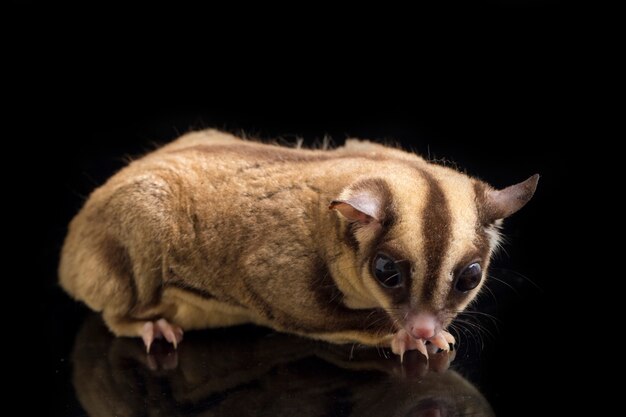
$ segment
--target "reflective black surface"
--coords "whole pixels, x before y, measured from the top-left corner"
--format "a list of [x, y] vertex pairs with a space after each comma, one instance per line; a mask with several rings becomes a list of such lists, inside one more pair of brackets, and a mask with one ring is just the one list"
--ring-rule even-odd
[[71, 355], [72, 383], [80, 405], [68, 415], [112, 416], [160, 415], [175, 416], [333, 416], [491, 416], [492, 412], [486, 400], [472, 384], [453, 370], [448, 370], [448, 353], [433, 353], [429, 362], [416, 352], [408, 353], [403, 363], [387, 358], [375, 350], [336, 346], [250, 327], [190, 333], [178, 351], [162, 343], [156, 344], [154, 353], [147, 355], [139, 340], [112, 337], [96, 316], [90, 316], [80, 328]]

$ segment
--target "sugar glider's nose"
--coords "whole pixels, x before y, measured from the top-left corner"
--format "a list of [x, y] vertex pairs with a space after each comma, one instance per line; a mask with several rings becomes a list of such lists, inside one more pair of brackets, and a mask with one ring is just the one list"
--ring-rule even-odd
[[411, 336], [417, 339], [427, 339], [432, 338], [435, 334], [436, 318], [433, 314], [421, 312], [415, 315], [410, 315], [407, 319], [407, 323], [406, 327], [408, 331]]

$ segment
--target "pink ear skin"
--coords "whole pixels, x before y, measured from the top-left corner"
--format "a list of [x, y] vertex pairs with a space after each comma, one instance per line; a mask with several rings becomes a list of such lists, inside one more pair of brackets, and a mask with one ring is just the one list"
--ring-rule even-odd
[[334, 209], [338, 211], [346, 218], [350, 221], [355, 221], [361, 224], [366, 225], [372, 222], [378, 222], [378, 220], [373, 216], [362, 211], [348, 202], [344, 201], [336, 200], [330, 203], [329, 209], [333, 210]]
[[513, 214], [522, 208], [533, 196], [537, 186], [540, 176], [536, 174], [522, 182], [508, 187], [501, 190], [490, 190], [486, 192], [486, 202], [490, 218], [494, 221], [500, 219], [505, 218]]

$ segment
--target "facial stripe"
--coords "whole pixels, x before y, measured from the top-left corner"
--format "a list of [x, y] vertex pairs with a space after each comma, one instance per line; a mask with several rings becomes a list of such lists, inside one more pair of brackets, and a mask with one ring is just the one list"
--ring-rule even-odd
[[[455, 201], [459, 207], [464, 207], [464, 216], [455, 216], [456, 222], [450, 252], [457, 254], [450, 259], [450, 267], [453, 272], [451, 278], [451, 285], [446, 293], [444, 288], [439, 289], [441, 294], [446, 301], [446, 308], [462, 309], [471, 299], [468, 295], [456, 292], [454, 286], [455, 279], [471, 262], [480, 262], [483, 272], [483, 282], [487, 270], [494, 240], [498, 233], [496, 227], [484, 219], [484, 185], [473, 181], [474, 195], [467, 195], [463, 198], [449, 196], [449, 201]], [[477, 288], [479, 291], [481, 283]]]
[[422, 175], [428, 185], [428, 189], [426, 197], [426, 205], [422, 214], [423, 222], [422, 232], [424, 244], [423, 249], [426, 268], [423, 275], [423, 282], [421, 294], [421, 302], [427, 304], [433, 301], [436, 293], [438, 279], [440, 275], [444, 259], [449, 247], [452, 236], [451, 224], [452, 218], [447, 200], [442, 187], [432, 175], [422, 169]]

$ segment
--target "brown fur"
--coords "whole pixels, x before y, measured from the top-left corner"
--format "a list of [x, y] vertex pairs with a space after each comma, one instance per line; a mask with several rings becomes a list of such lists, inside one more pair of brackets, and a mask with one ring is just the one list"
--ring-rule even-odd
[[[137, 336], [144, 322], [161, 316], [187, 330], [252, 322], [279, 330], [337, 342], [386, 344], [399, 325], [402, 311], [426, 309], [446, 315], [445, 324], [474, 298], [480, 287], [463, 296], [450, 297], [453, 274], [469, 259], [479, 259], [486, 270], [495, 242], [486, 234], [495, 219], [486, 220], [484, 213], [506, 214], [521, 207], [520, 199], [529, 199], [535, 187], [526, 183], [497, 192], [489, 186], [446, 167], [430, 164], [413, 154], [367, 142], [349, 140], [345, 146], [331, 151], [292, 149], [244, 141], [216, 130], [191, 133], [128, 165], [92, 194], [81, 211], [71, 222], [59, 270], [61, 286], [74, 297], [102, 314], [109, 328], [118, 336]], [[404, 261], [411, 272], [403, 295], [380, 287], [371, 272], [371, 259], [379, 250], [391, 254]], [[353, 200], [372, 205], [371, 221], [356, 222], [327, 207], [331, 201], [347, 205]]]

